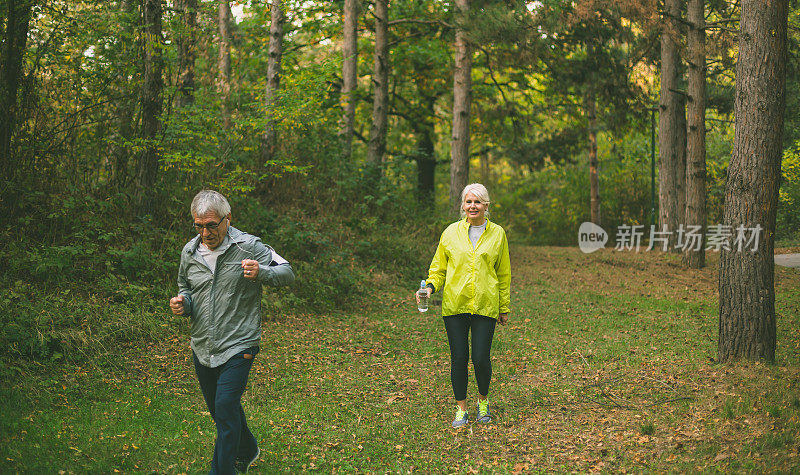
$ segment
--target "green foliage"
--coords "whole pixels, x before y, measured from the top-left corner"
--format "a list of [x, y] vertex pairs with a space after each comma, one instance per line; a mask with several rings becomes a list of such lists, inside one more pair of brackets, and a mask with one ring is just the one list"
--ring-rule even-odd
[[157, 311], [157, 304], [164, 301], [163, 296], [155, 301], [152, 289], [143, 285], [137, 285], [111, 278], [98, 279], [93, 290], [69, 286], [33, 286], [19, 279], [0, 291], [0, 324], [4, 328], [0, 335], [0, 356], [31, 358], [43, 360], [67, 359], [71, 361], [80, 361], [106, 354], [116, 345], [134, 341], [159, 339], [164, 336], [166, 327], [173, 319]]
[[[589, 179], [588, 166], [577, 158], [574, 163], [551, 165], [499, 184], [493, 198], [496, 213], [503, 215], [515, 239], [540, 244], [575, 245], [577, 230], [581, 223], [589, 220]], [[600, 139], [600, 156], [601, 224], [612, 235], [617, 226], [624, 224], [649, 224], [650, 187], [649, 138], [641, 134], [631, 134], [621, 139], [614, 139], [605, 134]]]
[[[708, 225], [722, 223], [723, 219], [725, 188], [727, 176], [727, 171], [733, 146], [734, 134], [733, 124], [722, 123], [719, 127], [712, 127], [711, 132], [707, 134], [706, 147], [706, 161], [707, 175], [706, 179], [707, 201], [707, 221]], [[711, 119], [718, 119], [718, 116], [710, 115]]]
[[[376, 276], [385, 276], [391, 281], [400, 282], [413, 280], [412, 276], [420, 276], [427, 267], [431, 256], [420, 254], [415, 238], [419, 235], [420, 230], [401, 228], [402, 223], [381, 223], [377, 219], [345, 211], [344, 207], [368, 209], [368, 205], [351, 202], [340, 205], [332, 205], [328, 210], [313, 210], [310, 216], [303, 211], [293, 210], [280, 211], [259, 205], [251, 200], [241, 199], [234, 206], [241, 209], [242, 229], [261, 236], [263, 240], [291, 262], [298, 277], [293, 285], [285, 289], [268, 290], [272, 298], [287, 301], [298, 308], [313, 310], [351, 309], [358, 305], [376, 282]], [[395, 206], [394, 211], [412, 213], [408, 206]], [[387, 194], [387, 203], [398, 203], [399, 199]], [[431, 236], [426, 236], [427, 243]]]
[[[154, 314], [154, 307], [167, 300], [166, 282], [174, 282], [175, 260], [178, 245], [175, 237], [147, 222], [115, 220], [113, 216], [124, 216], [125, 197], [119, 196], [102, 200], [87, 196], [80, 200], [70, 194], [65, 197], [34, 194], [33, 200], [21, 196], [19, 205], [28, 212], [14, 221], [0, 236], [6, 244], [0, 253], [0, 260], [5, 270], [0, 279], [0, 356], [81, 360], [105, 353], [116, 344], [142, 339], [158, 338], [164, 335], [163, 323], [169, 322], [169, 316]], [[33, 219], [42, 209], [55, 210], [40, 219]]]
[[776, 232], [778, 238], [796, 241], [800, 241], [800, 188], [800, 141], [792, 148], [785, 151], [782, 161], [782, 180], [779, 195]]

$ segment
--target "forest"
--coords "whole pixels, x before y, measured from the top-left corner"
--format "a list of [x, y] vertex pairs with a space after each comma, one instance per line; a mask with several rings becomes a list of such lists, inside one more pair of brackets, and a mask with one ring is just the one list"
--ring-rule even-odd
[[[467, 183], [483, 182], [491, 193], [491, 220], [501, 223], [519, 254], [525, 285], [548, 285], [584, 271], [573, 265], [580, 224], [591, 221], [611, 235], [597, 265], [611, 273], [630, 266], [712, 278], [714, 284], [696, 284], [704, 300], [684, 312], [705, 315], [714, 337], [709, 359], [778, 362], [791, 367], [791, 388], [798, 380], [796, 323], [799, 299], [796, 270], [773, 270], [773, 249], [800, 253], [800, 6], [796, 0], [764, 2], [775, 17], [753, 0], [331, 0], [0, 0], [0, 210], [6, 225], [0, 232], [0, 376], [4, 393], [22, 415], [33, 406], [10, 381], [28, 379], [58, 392], [68, 372], [126, 372], [111, 357], [119, 347], [144, 356], [156, 345], [187, 341], [186, 323], [168, 311], [182, 246], [195, 235], [188, 204], [200, 189], [215, 189], [231, 200], [234, 225], [261, 237], [291, 262], [298, 279], [289, 288], [264, 290], [264, 326], [296, 324], [305, 337], [315, 324], [354, 333], [375, 308], [391, 308], [424, 277], [441, 231], [458, 217], [461, 190]], [[625, 264], [609, 264], [620, 227], [736, 226], [764, 223], [763, 247], [750, 258], [728, 251], [618, 253]], [[429, 460], [408, 467], [392, 455], [355, 460], [352, 467], [289, 453], [295, 470], [337, 467], [341, 470], [444, 470]], [[86, 460], [64, 455], [69, 470], [142, 470], [99, 451]], [[746, 470], [770, 468], [768, 451], [754, 467], [733, 455], [702, 466]], [[670, 273], [653, 278], [666, 299], [651, 312], [673, 311]], [[592, 471], [599, 459], [579, 465], [557, 455], [544, 468]], [[760, 343], [736, 348], [748, 314], [767, 323], [745, 337]], [[536, 466], [523, 451], [501, 471], [526, 471]], [[0, 452], [11, 470], [29, 469], [10, 448]], [[9, 443], [25, 419], [1, 426], [0, 442]], [[160, 472], [197, 471], [204, 465], [179, 465], [151, 467]], [[795, 436], [770, 449], [792, 452], [799, 443]], [[778, 457], [776, 468], [797, 469], [796, 459]], [[745, 306], [755, 295], [768, 297], [758, 309]], [[740, 414], [735, 397], [727, 406], [733, 422]], [[638, 437], [654, 437], [642, 423], [635, 421]], [[629, 460], [605, 468], [643, 469]], [[333, 439], [312, 443], [329, 448], [348, 443]], [[694, 470], [697, 455], [690, 455], [682, 470]], [[278, 458], [269, 471], [291, 466]], [[743, 34], [748, 11], [754, 30]], [[41, 462], [52, 471], [59, 458]], [[611, 277], [597, 288], [615, 288]], [[545, 311], [530, 303], [530, 316]], [[391, 332], [384, 320], [375, 331]]]

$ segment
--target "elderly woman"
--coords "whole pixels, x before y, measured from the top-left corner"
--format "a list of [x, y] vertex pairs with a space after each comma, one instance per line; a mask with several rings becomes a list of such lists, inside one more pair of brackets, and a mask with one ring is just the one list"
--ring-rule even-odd
[[508, 319], [510, 296], [510, 260], [507, 240], [504, 229], [499, 225], [488, 220], [489, 195], [485, 186], [475, 183], [465, 187], [461, 195], [461, 214], [463, 219], [448, 226], [442, 234], [430, 267], [426, 282], [428, 295], [444, 287], [442, 307], [442, 314], [451, 352], [451, 381], [458, 408], [452, 426], [459, 427], [468, 423], [467, 393], [469, 350], [469, 334], [472, 333], [472, 360], [479, 393], [477, 405], [476, 421], [480, 423], [491, 423], [488, 395], [492, 369], [490, 358], [490, 351], [496, 323], [505, 324]]

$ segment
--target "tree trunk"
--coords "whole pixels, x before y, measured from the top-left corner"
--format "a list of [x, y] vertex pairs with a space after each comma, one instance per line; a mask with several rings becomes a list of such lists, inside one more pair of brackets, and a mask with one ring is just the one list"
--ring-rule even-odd
[[118, 109], [118, 131], [120, 143], [115, 147], [114, 154], [113, 181], [115, 187], [120, 193], [128, 184], [130, 176], [128, 169], [130, 154], [130, 148], [128, 144], [133, 137], [134, 133], [134, 106], [133, 101], [122, 99]]
[[129, 184], [130, 177], [129, 166], [131, 151], [130, 144], [136, 132], [135, 115], [137, 104], [141, 99], [139, 94], [135, 93], [141, 86], [141, 82], [143, 43], [143, 39], [140, 33], [142, 25], [141, 13], [139, 9], [140, 2], [136, 0], [121, 0], [120, 5], [124, 18], [121, 25], [126, 31], [133, 31], [118, 39], [119, 46], [123, 49], [122, 56], [131, 58], [135, 65], [133, 73], [118, 84], [120, 100], [116, 101], [117, 115], [117, 143], [113, 150], [114, 158], [112, 182], [117, 192], [123, 192]]
[[[687, 226], [701, 226], [700, 235], [705, 236], [706, 220], [706, 174], [705, 117], [706, 97], [705, 90], [706, 72], [705, 63], [704, 0], [689, 0], [687, 18], [689, 25], [689, 30], [687, 38], [689, 59], [688, 63], [688, 79], [687, 142], [686, 201], [685, 222]], [[705, 266], [704, 242], [701, 242], [700, 248], [696, 250], [688, 246], [685, 251], [684, 260], [688, 267], [698, 269]]]
[[784, 124], [787, 51], [787, 26], [788, 4], [785, 0], [742, 0], [735, 104], [736, 123], [734, 143], [726, 185], [723, 224], [731, 226], [735, 237], [739, 226], [750, 228], [760, 226], [765, 230], [756, 252], [731, 245], [731, 250], [722, 250], [720, 258], [719, 290], [720, 298], [718, 359], [722, 362], [743, 358], [773, 362], [775, 358], [776, 328], [774, 281], [774, 238], [782, 153], [782, 135]]
[[0, 174], [5, 180], [13, 177], [16, 171], [16, 165], [12, 155], [11, 141], [15, 131], [19, 103], [18, 99], [20, 83], [23, 75], [22, 63], [27, 41], [33, 2], [26, 0], [8, 0], [4, 9], [0, 10], [6, 17], [6, 27], [2, 46], [0, 70]]
[[[687, 137], [687, 97], [680, 93], [679, 98], [677, 114], [677, 127], [676, 131], [677, 141], [677, 161], [675, 165], [675, 192], [676, 198], [675, 215], [676, 225], [685, 224], [686, 190]], [[673, 242], [672, 251], [678, 251]], [[676, 234], [670, 237], [674, 241], [676, 238]]]
[[265, 107], [267, 121], [262, 139], [261, 150], [262, 165], [274, 158], [277, 145], [277, 134], [273, 111], [275, 104], [275, 98], [280, 85], [282, 58], [283, 24], [285, 20], [280, 0], [273, 0], [271, 7], [270, 38], [268, 56], [267, 83], [265, 91]]
[[374, 91], [373, 98], [372, 124], [370, 130], [367, 158], [373, 179], [380, 179], [382, 173], [383, 161], [386, 149], [386, 140], [388, 116], [388, 89], [389, 69], [388, 46], [388, 6], [389, 0], [375, 0], [375, 49], [373, 73], [373, 87]]
[[417, 190], [419, 199], [423, 206], [431, 208], [434, 197], [434, 181], [436, 162], [434, 152], [433, 130], [432, 127], [421, 132], [418, 141], [418, 154], [417, 159], [418, 177]]
[[[679, 223], [679, 212], [678, 207], [680, 187], [684, 186], [678, 183], [678, 169], [683, 151], [681, 147], [681, 117], [682, 111], [678, 80], [680, 65], [677, 40], [679, 33], [678, 21], [681, 14], [681, 0], [665, 0], [665, 15], [661, 39], [661, 78], [659, 130], [659, 230], [665, 227], [670, 231], [675, 231]], [[671, 248], [675, 240], [671, 240]]]
[[436, 136], [434, 119], [435, 115], [434, 107], [436, 98], [423, 96], [423, 102], [427, 117], [425, 120], [420, 120], [412, 124], [417, 140], [417, 149], [415, 157], [418, 172], [417, 179], [417, 186], [418, 200], [422, 206], [431, 209], [434, 196], [435, 172], [436, 163], [434, 136]]
[[139, 159], [136, 186], [137, 184], [138, 209], [140, 216], [149, 214], [156, 215], [153, 207], [155, 203], [153, 189], [157, 176], [159, 164], [159, 154], [157, 144], [161, 130], [160, 116], [162, 111], [163, 72], [162, 47], [162, 7], [161, 0], [144, 0], [144, 26], [145, 36], [143, 62], [144, 68], [142, 102], [141, 106], [142, 114], [142, 137], [145, 141], [145, 145]]
[[472, 48], [468, 41], [466, 29], [469, 13], [469, 0], [456, 0], [457, 13], [459, 17], [455, 37], [455, 53], [453, 99], [453, 119], [451, 145], [450, 196], [451, 209], [456, 213], [461, 209], [460, 195], [464, 187], [468, 184], [469, 176], [470, 120], [471, 95]]
[[177, 88], [178, 95], [177, 99], [179, 107], [184, 107], [194, 102], [195, 77], [195, 72], [197, 16], [198, 0], [176, 0], [176, 4], [181, 20], [181, 30], [177, 36], [178, 56], [178, 65], [179, 69], [178, 73]]
[[480, 162], [480, 169], [481, 183], [490, 183], [491, 177], [491, 172], [490, 168], [491, 160], [491, 150], [487, 150], [480, 154], [479, 158]]
[[596, 106], [596, 98], [591, 88], [586, 93], [584, 99], [584, 106], [588, 124], [588, 136], [589, 146], [588, 155], [589, 161], [590, 195], [590, 218], [592, 223], [600, 225], [600, 208], [599, 179], [597, 147], [597, 129]]
[[219, 36], [218, 41], [219, 48], [218, 57], [218, 66], [217, 89], [220, 95], [222, 103], [222, 110], [224, 126], [226, 129], [230, 127], [231, 66], [230, 52], [231, 48], [231, 13], [229, 0], [218, 0], [218, 32]]
[[343, 112], [339, 133], [341, 141], [343, 158], [349, 159], [351, 154], [355, 111], [356, 104], [354, 94], [357, 88], [357, 62], [358, 58], [357, 45], [357, 29], [360, 0], [345, 0], [344, 7], [343, 48], [343, 85], [340, 99]]

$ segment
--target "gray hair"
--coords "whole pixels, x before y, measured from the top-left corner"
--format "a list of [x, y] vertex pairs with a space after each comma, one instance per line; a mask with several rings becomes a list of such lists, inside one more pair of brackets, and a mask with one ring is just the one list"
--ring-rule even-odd
[[200, 216], [204, 215], [210, 211], [216, 213], [218, 217], [223, 218], [229, 215], [231, 211], [230, 205], [226, 198], [221, 194], [212, 190], [202, 190], [196, 194], [191, 203], [191, 212], [193, 216]]
[[487, 205], [487, 210], [484, 216], [489, 217], [488, 205], [490, 204], [490, 199], [488, 190], [483, 184], [477, 183], [473, 183], [466, 186], [461, 193], [461, 202], [460, 213], [461, 217], [465, 217], [466, 213], [463, 208], [463, 204], [468, 193], [472, 193], [480, 202]]

